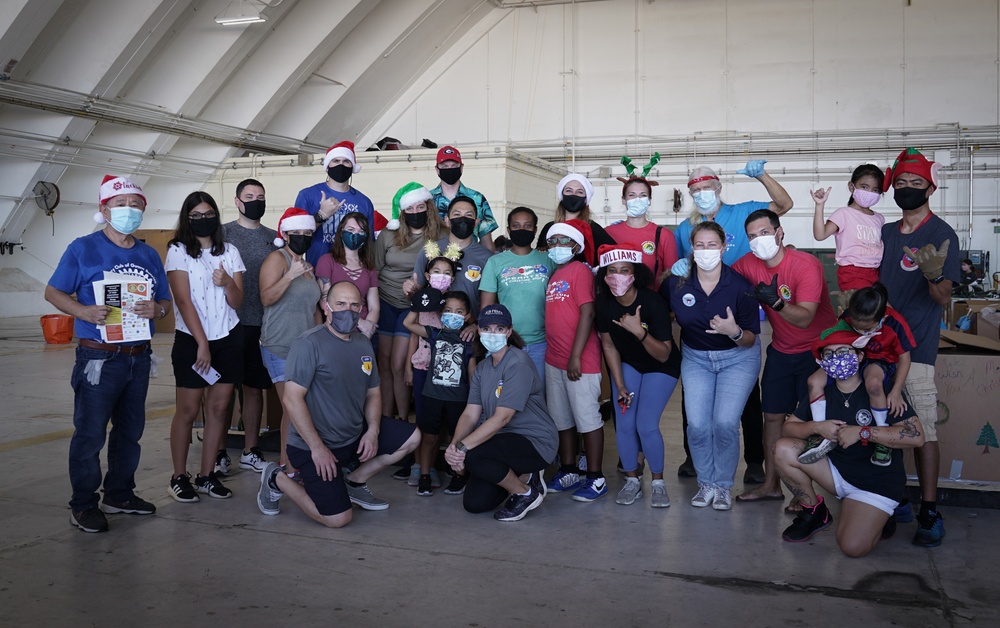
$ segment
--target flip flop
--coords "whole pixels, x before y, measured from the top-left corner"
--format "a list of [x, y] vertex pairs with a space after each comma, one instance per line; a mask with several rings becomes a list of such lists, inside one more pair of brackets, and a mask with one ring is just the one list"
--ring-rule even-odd
[[802, 510], [801, 503], [799, 499], [794, 496], [789, 503], [784, 509], [784, 512], [788, 514], [795, 515], [799, 514]]
[[782, 493], [769, 495], [760, 493], [756, 488], [738, 495], [735, 499], [739, 502], [777, 501], [783, 501], [786, 496]]

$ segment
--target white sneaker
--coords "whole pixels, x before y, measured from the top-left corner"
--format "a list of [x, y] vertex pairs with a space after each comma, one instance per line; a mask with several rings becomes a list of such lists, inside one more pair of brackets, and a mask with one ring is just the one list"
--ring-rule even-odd
[[712, 505], [713, 509], [718, 510], [732, 510], [732, 499], [731, 490], [728, 488], [724, 488], [720, 486], [715, 486], [714, 501]]
[[631, 505], [638, 499], [642, 497], [641, 483], [638, 478], [626, 477], [626, 481], [624, 485], [620, 490], [616, 498], [616, 503], [622, 505]]
[[670, 501], [665, 486], [665, 481], [661, 479], [659, 480], [653, 480], [651, 484], [651, 507], [658, 508], [670, 507]]
[[241, 454], [239, 465], [241, 469], [250, 470], [260, 473], [265, 467], [267, 463], [263, 458], [261, 450], [257, 447], [252, 447], [247, 454], [246, 452]]
[[692, 506], [701, 508], [706, 507], [712, 504], [715, 498], [715, 490], [714, 486], [706, 484], [700, 484], [698, 492], [691, 501]]

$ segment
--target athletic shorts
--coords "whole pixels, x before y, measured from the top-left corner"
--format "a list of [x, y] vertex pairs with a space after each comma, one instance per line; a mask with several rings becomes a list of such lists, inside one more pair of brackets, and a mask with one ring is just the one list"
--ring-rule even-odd
[[840, 499], [850, 499], [867, 504], [879, 509], [891, 516], [899, 503], [887, 497], [871, 492], [863, 490], [849, 483], [842, 477], [830, 458], [826, 458], [832, 474], [836, 491], [836, 496]]
[[[217, 383], [226, 384], [242, 384], [244, 374], [243, 359], [243, 330], [241, 324], [237, 324], [225, 337], [208, 342], [211, 356], [211, 366], [219, 372], [221, 376]], [[197, 342], [192, 335], [175, 329], [175, 340], [171, 352], [171, 356], [176, 388], [205, 388], [209, 386], [208, 382], [192, 368], [197, 358]]]
[[601, 373], [581, 374], [581, 378], [575, 382], [570, 380], [565, 370], [545, 364], [545, 385], [547, 406], [558, 430], [562, 431], [575, 428], [581, 433], [587, 433], [604, 428], [599, 406], [599, 400], [601, 389]]
[[422, 433], [433, 435], [439, 435], [444, 425], [448, 427], [449, 433], [454, 434], [459, 419], [468, 404], [464, 401], [445, 401], [423, 395], [423, 398], [417, 424]]
[[270, 389], [272, 385], [271, 377], [264, 365], [262, 360], [260, 344], [261, 326], [255, 326], [243, 325], [244, 353], [243, 351], [244, 369], [243, 385], [259, 389]]
[[807, 380], [817, 369], [816, 361], [811, 351], [794, 354], [781, 353], [768, 344], [766, 351], [766, 358], [761, 379], [762, 411], [767, 414], [788, 414], [794, 411], [800, 399], [806, 398], [808, 389]]

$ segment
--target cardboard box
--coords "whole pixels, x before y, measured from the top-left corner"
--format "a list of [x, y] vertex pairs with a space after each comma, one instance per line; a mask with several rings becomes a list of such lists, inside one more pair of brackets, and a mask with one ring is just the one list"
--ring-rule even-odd
[[996, 341], [1000, 341], [1000, 309], [993, 307], [985, 307], [976, 316], [977, 320], [976, 333], [980, 336]]
[[[956, 480], [1000, 483], [1000, 448], [997, 440], [1000, 430], [1000, 342], [969, 334], [942, 331], [941, 339], [951, 347], [940, 349], [936, 363], [936, 380], [938, 396], [938, 417], [937, 432], [940, 451], [940, 477]], [[906, 456], [908, 474], [915, 474], [911, 456]]]

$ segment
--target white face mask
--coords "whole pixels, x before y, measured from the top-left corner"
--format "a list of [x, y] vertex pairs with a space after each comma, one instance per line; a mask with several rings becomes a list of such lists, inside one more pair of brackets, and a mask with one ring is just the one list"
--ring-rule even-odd
[[650, 205], [649, 199], [645, 197], [639, 197], [637, 198], [626, 200], [626, 212], [628, 217], [638, 217], [646, 214]]
[[692, 194], [693, 199], [699, 212], [705, 216], [715, 210], [718, 206], [718, 198], [715, 189], [705, 189]]
[[749, 241], [749, 245], [754, 255], [763, 261], [767, 261], [775, 257], [779, 250], [779, 246], [777, 242], [777, 235], [771, 235], [759, 236]]
[[703, 250], [693, 250], [693, 257], [696, 264], [699, 268], [705, 271], [710, 271], [714, 269], [721, 263], [722, 253], [721, 249], [705, 249]]

